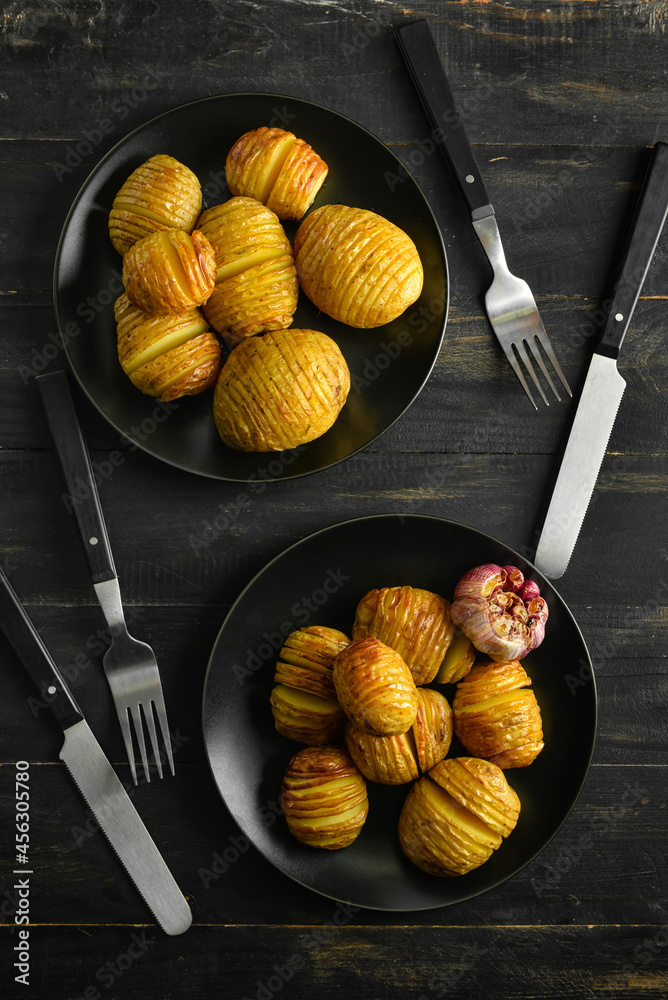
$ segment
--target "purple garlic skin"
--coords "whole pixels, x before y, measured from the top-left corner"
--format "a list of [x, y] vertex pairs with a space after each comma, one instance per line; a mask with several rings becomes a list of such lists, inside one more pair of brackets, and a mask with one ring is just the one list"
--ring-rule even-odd
[[460, 580], [455, 589], [451, 610], [452, 621], [471, 641], [475, 648], [497, 661], [521, 659], [543, 642], [548, 614], [548, 607], [536, 583], [526, 579], [517, 567], [485, 564], [469, 570]]

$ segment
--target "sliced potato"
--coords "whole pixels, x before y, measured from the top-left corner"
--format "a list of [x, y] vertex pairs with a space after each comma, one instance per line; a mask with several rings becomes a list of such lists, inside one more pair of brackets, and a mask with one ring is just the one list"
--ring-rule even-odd
[[191, 233], [201, 209], [202, 195], [199, 180], [189, 168], [171, 156], [159, 154], [152, 157], [134, 170], [121, 187], [114, 200], [108, 223], [111, 240], [115, 248], [121, 255], [125, 254], [136, 241], [155, 232], [178, 228]]
[[213, 248], [204, 234], [196, 229], [191, 235], [181, 230], [172, 230], [155, 233], [136, 242], [125, 255], [123, 261], [123, 280], [128, 297], [133, 304], [150, 313], [180, 313], [191, 308], [203, 305], [211, 295], [215, 285], [215, 261]]
[[300, 226], [294, 241], [295, 261], [299, 281], [305, 293], [318, 308], [336, 320], [358, 328], [373, 328], [391, 322], [417, 300], [422, 290], [423, 268], [415, 245], [405, 232], [386, 219], [370, 211], [341, 205], [328, 205], [311, 213]]
[[350, 375], [341, 351], [333, 340], [319, 331], [287, 329], [271, 332], [244, 340], [232, 351], [219, 376], [214, 395], [214, 417], [219, 434], [226, 444], [238, 450], [263, 452], [295, 448], [320, 436], [333, 424], [346, 400], [350, 385]]

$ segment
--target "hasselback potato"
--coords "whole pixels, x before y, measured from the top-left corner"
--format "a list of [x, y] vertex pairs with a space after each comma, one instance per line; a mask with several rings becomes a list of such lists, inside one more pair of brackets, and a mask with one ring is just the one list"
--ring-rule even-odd
[[355, 640], [339, 654], [334, 662], [333, 679], [338, 699], [347, 716], [357, 728], [377, 736], [386, 736], [404, 733], [414, 724], [418, 709], [418, 693], [408, 667], [398, 653], [374, 637]]
[[155, 232], [176, 229], [192, 232], [201, 209], [202, 195], [199, 180], [190, 169], [171, 156], [159, 154], [152, 157], [134, 170], [121, 187], [114, 200], [108, 224], [111, 241], [121, 255], [125, 254], [136, 241]]
[[281, 219], [301, 219], [312, 203], [328, 172], [328, 167], [307, 142], [286, 130], [262, 126], [241, 136], [228, 153], [226, 160], [226, 175], [228, 186], [232, 194], [252, 197], [266, 205]]
[[391, 322], [417, 300], [422, 290], [423, 270], [417, 249], [406, 233], [385, 218], [368, 210], [339, 205], [327, 205], [314, 211], [302, 223], [294, 240], [295, 262], [300, 284], [309, 299], [320, 309], [334, 319], [354, 327], [373, 328]]
[[213, 249], [207, 238], [197, 229], [191, 235], [181, 230], [171, 230], [155, 233], [137, 241], [126, 253], [123, 260], [123, 281], [128, 297], [133, 304], [149, 313], [179, 313], [204, 304], [212, 293], [215, 283], [215, 262]]
[[214, 417], [219, 434], [226, 444], [238, 450], [262, 452], [294, 448], [321, 436], [334, 422], [345, 402], [350, 388], [350, 375], [341, 351], [332, 339], [319, 331], [287, 329], [245, 339], [235, 347], [221, 371], [214, 394]]
[[334, 746], [306, 747], [295, 755], [288, 765], [282, 783], [281, 806], [290, 831], [297, 840], [309, 846], [328, 849], [338, 849], [350, 845], [360, 833], [368, 813], [368, 800], [365, 780], [344, 748]]

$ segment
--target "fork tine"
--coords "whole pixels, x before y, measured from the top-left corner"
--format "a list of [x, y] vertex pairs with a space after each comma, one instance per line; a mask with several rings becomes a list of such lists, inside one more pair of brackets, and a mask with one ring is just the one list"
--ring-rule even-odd
[[144, 710], [144, 716], [150, 734], [151, 746], [160, 779], [163, 777], [161, 754], [159, 750], [158, 741], [153, 711], [153, 706], [151, 702], [147, 706], [143, 706]]
[[502, 348], [516, 375], [525, 391], [525, 392], [535, 409], [538, 409], [537, 405], [529, 388], [521, 368], [514, 353], [512, 346], [506, 346], [506, 344], [500, 341]]
[[167, 717], [162, 691], [158, 691], [154, 697], [154, 706], [159, 722], [166, 754], [170, 766], [171, 774], [175, 776], [175, 772], [171, 740], [168, 726]]
[[136, 769], [130, 724], [128, 717], [128, 708], [121, 709], [119, 708], [117, 712], [121, 728], [133, 780], [135, 786], [138, 783]]
[[557, 400], [561, 402], [561, 397], [554, 384], [545, 364], [544, 360], [538, 345], [536, 337], [532, 337], [528, 342], [530, 348], [534, 358], [538, 363], [542, 373], [553, 392]]
[[135, 704], [129, 707], [134, 723], [135, 733], [139, 747], [144, 772], [147, 783], [150, 782], [150, 778], [143, 727], [142, 722], [140, 704]]
[[540, 382], [537, 377], [534, 369], [526, 349], [524, 341], [518, 341], [513, 345], [519, 356], [524, 363], [531, 377], [536, 388], [539, 392], [545, 404], [549, 407], [549, 402], [547, 398]]
[[564, 375], [548, 337], [541, 323], [541, 328], [536, 335], [539, 341], [569, 396], [572, 396], [572, 392]]

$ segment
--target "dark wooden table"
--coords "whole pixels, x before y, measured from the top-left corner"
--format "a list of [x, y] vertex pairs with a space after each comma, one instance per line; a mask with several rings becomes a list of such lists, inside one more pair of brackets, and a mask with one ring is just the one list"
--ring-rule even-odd
[[[99, 467], [117, 450], [123, 457], [99, 486], [123, 590], [137, 632], [155, 647], [178, 740], [176, 778], [139, 786], [133, 798], [192, 906], [195, 925], [180, 939], [161, 934], [58, 762], [60, 735], [4, 638], [0, 636], [0, 807], [2, 811], [0, 991], [5, 998], [267, 998], [271, 996], [378, 998], [665, 997], [668, 993], [668, 882], [666, 876], [666, 552], [668, 233], [660, 242], [620, 360], [627, 386], [591, 508], [561, 590], [592, 652], [599, 694], [599, 726], [593, 765], [572, 815], [546, 849], [515, 877], [471, 902], [421, 913], [341, 912], [336, 903], [294, 884], [249, 847], [234, 858], [238, 829], [217, 794], [206, 762], [200, 721], [203, 684], [209, 654], [228, 607], [257, 571], [285, 547], [317, 529], [361, 514], [416, 512], [446, 517], [487, 531], [516, 549], [529, 548], [574, 406], [570, 402], [533, 412], [487, 326], [482, 301], [490, 274], [460, 198], [437, 156], [423, 155], [428, 127], [395, 45], [391, 26], [421, 15], [429, 18], [489, 187], [512, 269], [528, 280], [571, 383], [580, 387], [601, 309], [610, 293], [652, 143], [668, 137], [668, 17], [663, 2], [567, 2], [506, 4], [424, 0], [409, 9], [390, 2], [118, 2], [32, 2], [4, 5], [0, 91], [2, 164], [0, 413], [1, 553], [3, 566], [76, 694], [93, 729], [124, 781], [130, 776], [101, 663], [103, 625], [72, 520], [64, 511], [62, 481], [32, 377], [64, 366], [51, 301], [52, 268], [59, 234], [69, 206], [93, 166], [128, 131], [173, 106], [208, 95], [251, 91], [306, 97], [349, 116], [379, 136], [412, 168], [442, 227], [451, 273], [451, 311], [436, 370], [410, 411], [375, 444], [343, 464], [305, 479], [274, 483], [245, 506], [204, 551], [195, 552], [186, 537], [233, 508], [237, 486], [182, 473], [126, 445], [76, 387], [87, 439]], [[16, 760], [30, 762], [31, 818], [30, 985], [15, 983], [14, 777]]]

